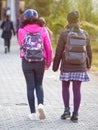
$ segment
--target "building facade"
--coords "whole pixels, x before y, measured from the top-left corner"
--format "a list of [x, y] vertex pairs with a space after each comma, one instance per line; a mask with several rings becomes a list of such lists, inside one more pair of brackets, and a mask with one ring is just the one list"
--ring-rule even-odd
[[0, 8], [1, 6], [0, 11], [0, 20], [3, 20], [5, 17], [7, 11], [9, 15], [10, 13], [11, 19], [14, 23], [19, 15], [20, 11], [20, 10], [24, 10], [25, 8], [25, 0], [0, 0]]

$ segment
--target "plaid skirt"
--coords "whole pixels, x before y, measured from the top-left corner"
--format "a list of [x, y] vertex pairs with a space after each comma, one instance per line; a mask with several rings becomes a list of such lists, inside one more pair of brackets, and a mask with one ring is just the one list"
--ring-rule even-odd
[[78, 80], [79, 81], [86, 82], [90, 80], [86, 72], [67, 72], [69, 73], [65, 72], [67, 73], [61, 73], [60, 76], [60, 80], [68, 81], [71, 80], [69, 81], [74, 80]]

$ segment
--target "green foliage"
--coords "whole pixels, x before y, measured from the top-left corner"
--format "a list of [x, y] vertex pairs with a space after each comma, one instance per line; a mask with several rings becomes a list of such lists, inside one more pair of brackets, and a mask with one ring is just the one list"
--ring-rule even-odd
[[26, 9], [31, 8], [35, 8], [34, 0], [28, 0], [30, 1], [26, 0], [25, 1], [25, 7]]
[[92, 16], [92, 21], [91, 19], [92, 23], [93, 23], [97, 25], [98, 25], [98, 12], [94, 13], [93, 11]]
[[86, 21], [91, 21], [92, 17], [92, 13], [93, 7], [92, 0], [78, 0], [78, 9], [81, 15], [81, 19], [85, 20]]
[[92, 39], [96, 39], [98, 36], [98, 26], [94, 24], [84, 21], [82, 23], [82, 28], [88, 32], [91, 38]]
[[39, 16], [46, 16], [50, 15], [50, 7], [53, 0], [35, 0], [34, 2], [37, 9], [39, 13]]
[[98, 56], [98, 41], [91, 41], [92, 49], [92, 53], [93, 51], [92, 56], [93, 54], [92, 65], [92, 69], [98, 71], [98, 58], [97, 60]]

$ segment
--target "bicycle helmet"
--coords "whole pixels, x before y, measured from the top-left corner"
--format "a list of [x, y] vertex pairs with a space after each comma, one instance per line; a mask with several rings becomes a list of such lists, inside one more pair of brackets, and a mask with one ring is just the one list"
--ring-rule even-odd
[[31, 18], [38, 18], [38, 14], [36, 10], [32, 9], [28, 9], [24, 12], [23, 17], [24, 15], [24, 20], [29, 20]]

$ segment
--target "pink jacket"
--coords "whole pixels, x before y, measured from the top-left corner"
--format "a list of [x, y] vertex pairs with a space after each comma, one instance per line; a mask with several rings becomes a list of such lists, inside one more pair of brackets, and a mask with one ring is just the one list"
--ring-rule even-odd
[[29, 24], [24, 27], [19, 29], [18, 34], [18, 42], [20, 46], [21, 47], [23, 43], [24, 37], [25, 36], [27, 32], [33, 33], [37, 32], [41, 32], [40, 33], [42, 36], [43, 41], [44, 45], [44, 57], [46, 62], [45, 62], [47, 67], [49, 67], [51, 65], [52, 57], [52, 48], [49, 36], [47, 29], [45, 27], [41, 27], [37, 24]]

